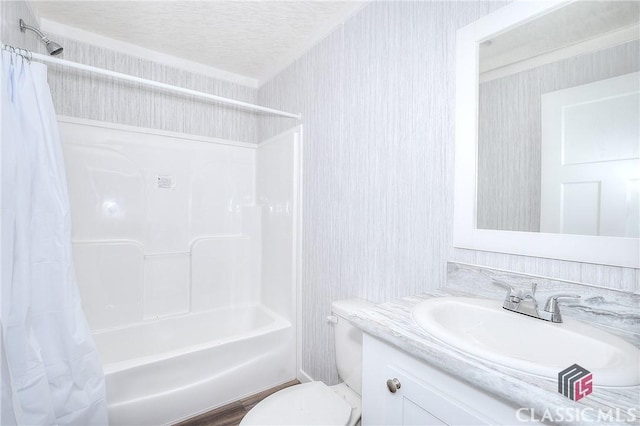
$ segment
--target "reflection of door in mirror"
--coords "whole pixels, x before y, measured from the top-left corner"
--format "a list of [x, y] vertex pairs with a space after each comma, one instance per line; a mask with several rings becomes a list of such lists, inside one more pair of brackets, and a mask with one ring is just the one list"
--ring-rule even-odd
[[[622, 159], [638, 158], [639, 133], [638, 128], [638, 94], [613, 98], [603, 92], [619, 77], [634, 74], [637, 87], [640, 68], [640, 1], [599, 2], [595, 1], [576, 1], [483, 40], [478, 44], [478, 64], [479, 74], [477, 122], [478, 127], [475, 224], [477, 229], [622, 237], [627, 236], [637, 237], [640, 219], [637, 214], [638, 181], [626, 176], [618, 201], [608, 199], [614, 194], [607, 182], [612, 179], [593, 176], [568, 178], [564, 185], [559, 182], [552, 184], [554, 193], [542, 188], [542, 166], [543, 100], [562, 93], [578, 93], [591, 87], [592, 93], [588, 101], [566, 100], [567, 104], [558, 108], [563, 125], [579, 123], [571, 130], [558, 123], [557, 136], [566, 146], [558, 152], [571, 157], [568, 163], [551, 174], [557, 178], [563, 173], [580, 168], [575, 163], [583, 163], [581, 174], [587, 169], [605, 171], [604, 159], [609, 162], [609, 170], [619, 174]], [[612, 137], [628, 129], [625, 145], [612, 144]]]
[[638, 237], [640, 225], [640, 73], [636, 72], [545, 94], [542, 97], [541, 207], [540, 232], [625, 237]]

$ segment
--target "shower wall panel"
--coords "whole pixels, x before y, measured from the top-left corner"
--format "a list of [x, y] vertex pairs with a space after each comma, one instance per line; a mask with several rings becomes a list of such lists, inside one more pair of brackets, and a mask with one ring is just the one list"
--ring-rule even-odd
[[302, 145], [302, 127], [296, 127], [259, 144], [257, 149], [256, 170], [256, 200], [261, 212], [262, 233], [261, 248], [261, 269], [262, 285], [261, 298], [262, 304], [290, 320], [295, 317], [294, 290], [298, 272], [298, 261], [297, 256], [299, 232], [300, 188], [300, 169]]
[[253, 145], [174, 134], [62, 118], [60, 125], [66, 164], [73, 223], [73, 237], [77, 274], [86, 313], [93, 330], [125, 325], [166, 316], [223, 307], [258, 303], [260, 292], [260, 209], [255, 207], [255, 149]]
[[[256, 284], [262, 280], [257, 267], [247, 268], [247, 264], [259, 262], [261, 254], [260, 249], [261, 234], [259, 226], [251, 228], [247, 225], [246, 236], [210, 239], [204, 238], [194, 242], [191, 252], [191, 310], [197, 311], [221, 307], [243, 305], [250, 301], [256, 300], [257, 294]], [[246, 208], [245, 213], [254, 216], [257, 211], [253, 208]]]

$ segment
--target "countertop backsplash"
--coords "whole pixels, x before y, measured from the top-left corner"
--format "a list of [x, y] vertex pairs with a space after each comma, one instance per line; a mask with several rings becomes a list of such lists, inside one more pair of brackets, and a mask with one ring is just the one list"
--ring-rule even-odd
[[507, 291], [492, 281], [497, 280], [508, 283], [516, 289], [530, 290], [533, 282], [537, 283], [536, 298], [541, 310], [548, 297], [559, 294], [572, 294], [581, 295], [580, 299], [561, 299], [560, 304], [560, 309], [563, 316], [576, 319], [593, 324], [610, 332], [622, 331], [627, 339], [631, 339], [635, 345], [640, 346], [640, 294], [633, 293], [596, 286], [561, 280], [453, 262], [447, 262], [447, 288], [452, 291], [458, 289], [465, 293], [470, 293], [486, 298], [504, 300]]

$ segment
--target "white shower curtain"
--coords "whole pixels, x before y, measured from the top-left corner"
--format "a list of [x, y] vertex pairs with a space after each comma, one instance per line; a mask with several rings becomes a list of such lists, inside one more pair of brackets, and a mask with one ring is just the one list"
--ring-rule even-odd
[[47, 68], [43, 64], [30, 63], [15, 53], [3, 50], [1, 82], [1, 200], [2, 204], [1, 253], [1, 330], [2, 334], [1, 361], [2, 397], [0, 425], [83, 425], [108, 424], [103, 374], [97, 351], [81, 307], [72, 261], [71, 240], [71, 226], [67, 188], [57, 122], [46, 77]]

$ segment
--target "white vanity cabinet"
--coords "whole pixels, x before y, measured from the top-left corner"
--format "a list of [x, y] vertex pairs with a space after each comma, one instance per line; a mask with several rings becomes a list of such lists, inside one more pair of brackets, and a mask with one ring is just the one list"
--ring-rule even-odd
[[519, 423], [516, 414], [517, 408], [441, 371], [374, 337], [365, 334], [363, 344], [363, 376], [362, 380], [363, 426], [384, 425], [485, 425], [514, 424]]

